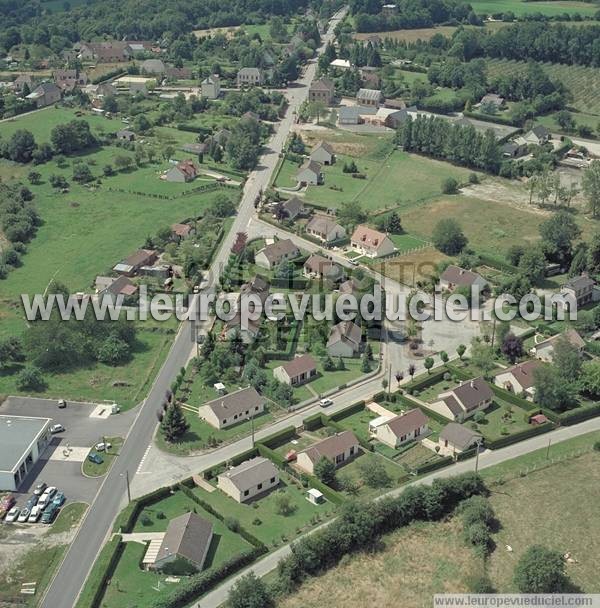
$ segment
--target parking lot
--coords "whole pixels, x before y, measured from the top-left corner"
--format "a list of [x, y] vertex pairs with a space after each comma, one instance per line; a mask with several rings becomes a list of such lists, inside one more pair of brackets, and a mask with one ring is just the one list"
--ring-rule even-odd
[[135, 416], [135, 412], [131, 411], [121, 414], [109, 415], [108, 409], [97, 406], [99, 404], [69, 402], [66, 408], [60, 410], [56, 400], [52, 400], [22, 397], [8, 397], [0, 407], [0, 414], [52, 418], [52, 424], [60, 424], [66, 428], [64, 432], [53, 435], [51, 443], [29, 473], [15, 494], [19, 506], [23, 505], [31, 494], [36, 485], [42, 481], [59, 488], [67, 496], [67, 502], [91, 502], [102, 482], [102, 478], [88, 478], [82, 474], [82, 461], [86, 456], [89, 449], [105, 437], [125, 436]]

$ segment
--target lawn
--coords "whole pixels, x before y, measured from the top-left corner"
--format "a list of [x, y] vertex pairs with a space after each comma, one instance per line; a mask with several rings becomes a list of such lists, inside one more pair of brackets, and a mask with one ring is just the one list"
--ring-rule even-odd
[[[90, 477], [99, 477], [105, 475], [111, 467], [113, 462], [119, 454], [123, 441], [122, 437], [109, 437], [105, 440], [111, 444], [111, 448], [99, 453], [103, 460], [102, 464], [97, 464], [90, 461], [86, 458], [83, 464], [82, 469], [84, 474]], [[96, 452], [96, 451], [93, 447], [89, 453]]]
[[[296, 536], [309, 529], [335, 512], [335, 506], [329, 502], [318, 505], [311, 504], [305, 497], [306, 491], [294, 478], [285, 473], [280, 473], [281, 482], [279, 488], [247, 504], [240, 504], [218, 489], [210, 493], [200, 487], [194, 490], [197, 495], [226, 517], [231, 517], [238, 520], [245, 529], [268, 546], [275, 547], [287, 541], [291, 541]], [[282, 496], [286, 496], [290, 502], [292, 512], [287, 515], [279, 514], [278, 505]]]
[[598, 9], [596, 5], [591, 3], [565, 0], [553, 0], [529, 2], [524, 0], [475, 0], [469, 3], [477, 14], [493, 14], [509, 12], [514, 13], [516, 17], [535, 13], [539, 13], [549, 16], [561, 15], [565, 13], [591, 16], [595, 14]]
[[[495, 548], [489, 560], [488, 573], [495, 588], [500, 593], [515, 592], [512, 582], [513, 569], [518, 558], [527, 547], [533, 544], [544, 544], [564, 554], [569, 551], [579, 563], [566, 566], [569, 577], [583, 592], [599, 593], [597, 565], [600, 560], [600, 546], [590, 532], [589, 521], [595, 521], [600, 492], [600, 455], [595, 451], [576, 458], [571, 458], [521, 478], [517, 473], [527, 465], [544, 461], [545, 449], [482, 471], [491, 488], [490, 501], [500, 523], [500, 530], [494, 534]], [[357, 553], [323, 575], [310, 579], [294, 594], [283, 599], [278, 605], [282, 608], [319, 608], [324, 605], [333, 608], [341, 608], [353, 603], [360, 605], [397, 606], [399, 589], [402, 593], [402, 607], [413, 608], [430, 606], [434, 593], [465, 593], [469, 591], [468, 578], [481, 574], [481, 562], [465, 544], [460, 519], [453, 518], [446, 521], [434, 523], [416, 523], [384, 537], [382, 550], [372, 553]], [[554, 445], [552, 454], [566, 456], [576, 448], [590, 448], [592, 443], [600, 438], [597, 432]], [[504, 477], [500, 486], [492, 485], [499, 477]], [[514, 552], [507, 552], [504, 545], [510, 545]], [[510, 480], [504, 479], [507, 474], [513, 475]]]
[[370, 410], [365, 408], [364, 409], [343, 418], [337, 418], [335, 421], [347, 430], [352, 430], [359, 440], [361, 439], [366, 442], [370, 441], [371, 438], [369, 432], [369, 422], [379, 416]]
[[71, 503], [61, 508], [57, 517], [48, 532], [48, 535], [52, 535], [61, 534], [70, 531], [72, 527], [78, 525], [86, 511], [88, 507], [88, 505], [84, 503]]
[[396, 247], [397, 247], [398, 251], [402, 253], [421, 248], [427, 245], [427, 242], [422, 239], [409, 234], [402, 234], [398, 235], [390, 235], [390, 237]]
[[[345, 481], [353, 483], [357, 489], [356, 495], [362, 499], [367, 499], [381, 494], [393, 487], [395, 487], [406, 480], [406, 475], [404, 470], [389, 459], [377, 453], [364, 451], [360, 448], [360, 455], [337, 470], [337, 480], [342, 488]], [[372, 463], [376, 463], [383, 466], [390, 479], [389, 487], [371, 487], [366, 484], [361, 468]]]
[[496, 397], [491, 406], [485, 411], [485, 418], [481, 423], [467, 422], [464, 424], [469, 427], [474, 428], [483, 435], [484, 439], [488, 441], [498, 440], [502, 437], [528, 429], [530, 426], [526, 420], [526, 412], [518, 407], [510, 404], [499, 399]]
[[415, 282], [427, 279], [436, 272], [437, 265], [449, 259], [446, 255], [438, 251], [432, 247], [428, 247], [391, 259], [381, 261], [371, 265], [372, 268], [383, 275], [403, 284], [414, 286]]
[[458, 222], [469, 241], [469, 245], [478, 252], [502, 256], [511, 245], [531, 243], [538, 240], [538, 228], [540, 223], [545, 220], [545, 216], [494, 201], [459, 195], [448, 197], [442, 197], [435, 200], [412, 206], [401, 212], [402, 226], [408, 233], [429, 239], [436, 224], [442, 219], [453, 218]]
[[[44, 392], [35, 394], [35, 396], [49, 398], [63, 398], [76, 401], [113, 401], [119, 404], [124, 411], [138, 404], [145, 395], [167, 354], [174, 336], [176, 323], [173, 319], [168, 322], [159, 323], [151, 321], [139, 322], [136, 344], [133, 349], [133, 357], [131, 361], [121, 366], [111, 366], [98, 363], [61, 373], [44, 375], [48, 385]], [[24, 394], [15, 387], [15, 376], [19, 366], [0, 371], [0, 394]], [[163, 329], [157, 330], [157, 324]]]

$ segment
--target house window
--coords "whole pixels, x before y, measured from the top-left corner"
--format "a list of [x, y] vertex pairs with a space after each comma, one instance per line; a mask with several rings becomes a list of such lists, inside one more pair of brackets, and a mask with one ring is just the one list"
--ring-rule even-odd
[[[343, 462], [345, 457], [344, 454], [340, 454], [336, 456], [336, 464]], [[352, 455], [352, 452], [351, 453]]]
[[274, 484], [276, 480], [276, 477], [272, 477], [270, 481], [271, 484]]
[[227, 420], [226, 418], [222, 420], [222, 424], [226, 424]]
[[262, 489], [263, 485], [262, 483], [261, 483], [257, 485], [257, 489], [260, 490]]
[[234, 415], [233, 418], [235, 421], [237, 419], [238, 415]]
[[406, 435], [402, 435], [404, 436], [401, 436], [400, 441], [402, 442], [406, 440]]
[[255, 411], [258, 411], [259, 410], [259, 406], [256, 406], [255, 409]]
[[350, 449], [350, 455], [353, 455], [355, 450], [354, 446], [353, 445]]
[[249, 494], [249, 490], [245, 490], [244, 492], [244, 496], [248, 496]]

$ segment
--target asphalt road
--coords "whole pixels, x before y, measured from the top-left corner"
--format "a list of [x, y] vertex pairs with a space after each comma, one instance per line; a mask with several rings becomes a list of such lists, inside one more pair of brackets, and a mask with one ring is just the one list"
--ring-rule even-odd
[[[146, 453], [157, 425], [156, 413], [164, 399], [166, 393], [176, 375], [194, 353], [196, 348], [190, 323], [183, 323], [167, 357], [147, 397], [140, 407], [120, 453], [102, 484], [65, 557], [40, 604], [41, 608], [73, 608], [98, 553], [110, 533], [116, 515], [126, 505], [126, 475], [133, 476]], [[276, 131], [269, 142], [257, 168], [248, 177], [238, 211], [231, 230], [225, 238], [211, 268], [210, 288], [214, 289], [221, 270], [226, 262], [237, 232], [245, 231], [254, 211], [254, 202], [259, 192], [267, 187], [294, 120], [296, 112], [308, 94], [308, 86], [313, 79], [316, 71], [316, 61], [311, 61], [297, 84], [287, 90], [289, 106], [286, 116], [276, 127]], [[333, 35], [333, 30], [343, 12], [331, 19], [328, 31], [324, 36], [319, 54]]]
[[[589, 432], [600, 430], [600, 418], [595, 418], [579, 424], [559, 429], [548, 435], [540, 435], [502, 449], [485, 452], [479, 456], [479, 470], [485, 469], [515, 458], [546, 447], [550, 439], [555, 444]], [[286, 545], [265, 556], [255, 564], [240, 572], [206, 595], [196, 604], [196, 608], [216, 608], [226, 602], [229, 591], [239, 578], [252, 571], [260, 577], [274, 570], [280, 560], [290, 554], [290, 545]], [[435, 479], [450, 477], [474, 470], [475, 462], [470, 459], [439, 470], [412, 483], [394, 489], [382, 496], [397, 496], [413, 484], [431, 484]]]

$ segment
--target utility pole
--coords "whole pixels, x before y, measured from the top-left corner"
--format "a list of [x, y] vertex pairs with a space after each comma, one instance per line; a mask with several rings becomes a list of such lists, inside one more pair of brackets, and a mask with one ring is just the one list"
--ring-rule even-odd
[[548, 461], [549, 457], [549, 454], [551, 442], [551, 438], [549, 438], [547, 447], [546, 452], [546, 458]]
[[389, 363], [388, 366], [388, 400], [392, 399], [391, 398], [391, 363]]
[[481, 445], [481, 438], [479, 438], [477, 442], [476, 462], [475, 465], [475, 473], [479, 472], [478, 471], [479, 463], [479, 453]]
[[127, 489], [128, 505], [131, 501], [131, 497], [129, 479], [128, 470], [125, 471], [126, 489]]
[[495, 338], [496, 324], [496, 320], [497, 322], [496, 316], [494, 316], [493, 321], [493, 325], [491, 343], [491, 347], [493, 350], [494, 346]]

